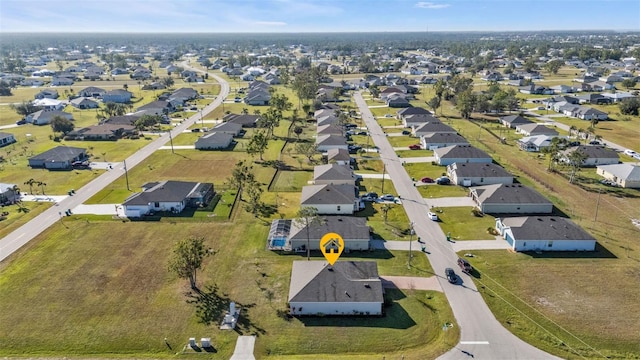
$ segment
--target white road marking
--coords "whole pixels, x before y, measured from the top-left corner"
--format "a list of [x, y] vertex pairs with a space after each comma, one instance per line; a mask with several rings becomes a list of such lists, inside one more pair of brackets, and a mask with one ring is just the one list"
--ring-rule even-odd
[[460, 341], [460, 344], [467, 345], [487, 345], [490, 343], [487, 341]]

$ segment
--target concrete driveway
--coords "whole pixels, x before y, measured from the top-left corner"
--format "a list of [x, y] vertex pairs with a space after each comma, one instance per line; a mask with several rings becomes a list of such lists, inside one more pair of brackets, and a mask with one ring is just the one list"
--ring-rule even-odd
[[384, 288], [410, 289], [413, 290], [431, 290], [438, 291], [442, 292], [442, 288], [439, 283], [436, 276], [424, 277], [395, 276], [380, 276]]

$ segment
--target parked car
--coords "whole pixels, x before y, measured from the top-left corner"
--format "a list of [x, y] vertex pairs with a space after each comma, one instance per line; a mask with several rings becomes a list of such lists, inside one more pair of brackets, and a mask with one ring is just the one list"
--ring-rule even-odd
[[588, 143], [591, 145], [600, 145], [600, 142], [596, 140], [593, 140]]
[[356, 124], [348, 123], [350, 124], [346, 124], [343, 126], [347, 129], [356, 128], [357, 126]]
[[411, 131], [407, 130], [403, 130], [402, 133], [402, 135], [410, 135], [411, 133]]
[[366, 136], [367, 134], [367, 132], [365, 131], [361, 131], [356, 134], [357, 135], [362, 135]]
[[607, 179], [604, 179], [600, 181], [600, 183], [606, 185], [616, 187], [618, 186], [617, 183], [611, 180]]
[[427, 214], [429, 219], [433, 221], [438, 221], [439, 219], [437, 214], [430, 211]]
[[380, 200], [387, 201], [395, 201], [396, 197], [394, 195], [390, 194], [386, 194], [382, 196], [381, 195]]
[[573, 142], [569, 142], [568, 145], [569, 146], [579, 146], [581, 143], [578, 141], [571, 141]]
[[434, 183], [434, 180], [432, 178], [428, 177], [423, 177], [421, 180], [421, 182], [426, 183]]
[[23, 125], [27, 123], [26, 119], [22, 119], [18, 121], [15, 123], [18, 125]]
[[624, 150], [624, 154], [628, 156], [634, 157], [634, 155], [638, 154], [634, 151], [629, 149], [625, 149], [627, 150]]
[[420, 150], [421, 148], [422, 147], [418, 144], [413, 144], [409, 146], [409, 149], [412, 150]]
[[201, 131], [200, 128], [194, 128], [190, 130], [193, 132], [200, 132]]
[[387, 118], [391, 118], [394, 116], [391, 114], [385, 114], [384, 117]]
[[241, 102], [241, 98], [237, 97], [234, 99], [235, 104], [236, 103], [240, 103]]
[[470, 264], [466, 259], [462, 258], [458, 258], [458, 262], [457, 260], [458, 265], [464, 273], [471, 273], [473, 270], [472, 266]]
[[435, 180], [437, 184], [442, 185], [446, 185], [451, 183], [451, 180], [447, 177], [440, 177]]
[[374, 201], [378, 198], [378, 194], [374, 192], [368, 192], [370, 193], [365, 193], [365, 194], [361, 196], [361, 200], [370, 202]]
[[457, 276], [452, 268], [446, 268], [445, 271], [445, 275], [448, 281], [453, 284], [457, 283]]

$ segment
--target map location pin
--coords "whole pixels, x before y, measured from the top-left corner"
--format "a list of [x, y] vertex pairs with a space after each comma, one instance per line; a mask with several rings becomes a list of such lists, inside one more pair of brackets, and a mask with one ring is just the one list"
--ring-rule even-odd
[[344, 249], [344, 241], [340, 235], [336, 233], [327, 233], [321, 238], [320, 243], [320, 249], [330, 265], [333, 265], [337, 261]]

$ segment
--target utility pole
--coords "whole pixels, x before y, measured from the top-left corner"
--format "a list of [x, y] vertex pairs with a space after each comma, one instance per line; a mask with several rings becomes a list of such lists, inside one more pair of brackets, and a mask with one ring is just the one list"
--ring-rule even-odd
[[412, 252], [412, 245], [414, 230], [414, 223], [412, 222], [410, 222], [410, 236], [409, 251], [409, 255], [407, 267], [409, 269], [411, 268]]
[[[174, 149], [172, 138], [172, 130], [169, 130], [169, 134], [171, 147], [172, 154], [175, 154]], [[125, 169], [126, 171], [126, 167], [125, 165]]]
[[594, 219], [593, 221], [596, 222], [597, 220], [598, 211], [600, 199], [601, 193], [601, 189], [599, 189], [598, 195], [597, 199], [595, 212]]
[[131, 191], [130, 190], [128, 175], [128, 170], [126, 164], [126, 160], [123, 160], [124, 168], [125, 172], [125, 176], [127, 188], [127, 190]]

